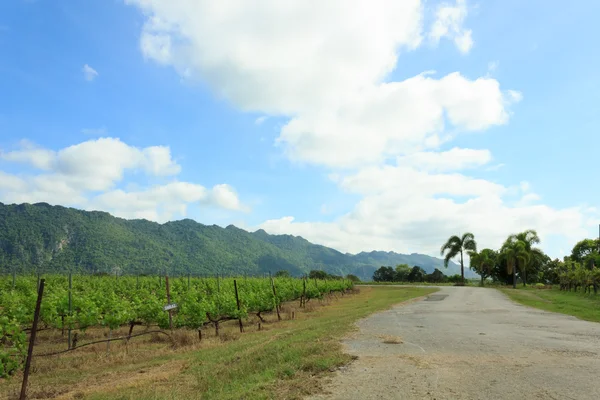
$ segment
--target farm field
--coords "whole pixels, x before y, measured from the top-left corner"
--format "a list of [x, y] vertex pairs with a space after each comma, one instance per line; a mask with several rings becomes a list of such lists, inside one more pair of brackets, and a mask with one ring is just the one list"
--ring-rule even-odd
[[[157, 278], [113, 277], [79, 279], [73, 275], [72, 312], [68, 314], [68, 277], [52, 276], [46, 280], [47, 289], [42, 306], [42, 320], [35, 346], [28, 398], [197, 398], [197, 393], [203, 393], [203, 398], [238, 398], [244, 393], [254, 393], [259, 397], [271, 397], [275, 391], [284, 391], [293, 397], [316, 390], [316, 376], [350, 360], [341, 352], [338, 340], [356, 319], [409, 298], [429, 293], [432, 289], [404, 288], [362, 288], [360, 292], [352, 290], [350, 281], [322, 281], [290, 279], [273, 279], [243, 278], [236, 280], [241, 309], [237, 308], [233, 279], [191, 279], [188, 287], [187, 279], [170, 279], [171, 302], [179, 306], [172, 316], [173, 332], [169, 328], [168, 313], [161, 309], [166, 303], [166, 287]], [[33, 277], [17, 279], [15, 289], [21, 292], [25, 311], [33, 301], [37, 281]], [[22, 375], [16, 370], [11, 377], [0, 381], [0, 397], [16, 398]], [[168, 334], [151, 333], [126, 340], [104, 342], [82, 347], [86, 343], [127, 336], [133, 326], [133, 335], [159, 330]], [[67, 350], [69, 326], [74, 338], [77, 333], [77, 349], [45, 358], [38, 355]], [[10, 303], [2, 296], [4, 307], [17, 316], [19, 300]], [[11, 279], [4, 279], [2, 289], [3, 296], [13, 291]], [[146, 307], [136, 308], [136, 296], [141, 296]], [[28, 321], [29, 313], [22, 311], [23, 321]], [[240, 333], [238, 318], [242, 320], [244, 333]], [[66, 293], [66, 313], [62, 307]]]

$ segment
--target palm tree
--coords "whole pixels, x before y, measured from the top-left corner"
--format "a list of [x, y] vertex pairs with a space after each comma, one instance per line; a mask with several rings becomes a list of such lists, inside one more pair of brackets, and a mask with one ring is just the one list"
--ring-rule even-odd
[[476, 252], [469, 252], [470, 260], [470, 267], [481, 276], [481, 285], [483, 288], [485, 278], [490, 275], [494, 266], [496, 262], [496, 254], [494, 250], [489, 249], [485, 249], [478, 253]]
[[533, 260], [543, 257], [543, 252], [539, 249], [533, 247], [533, 245], [540, 243], [540, 238], [535, 230], [530, 229], [523, 232], [516, 234], [510, 235], [506, 241], [514, 242], [519, 241], [524, 242], [525, 250], [529, 255], [527, 263], [521, 266], [521, 270], [523, 279], [523, 286], [526, 286], [527, 278], [527, 269]]
[[516, 240], [511, 236], [505, 242], [501, 250], [506, 259], [507, 265], [507, 273], [513, 275], [513, 288], [516, 289], [516, 271], [521, 265], [521, 271], [530, 262], [530, 254], [526, 248], [526, 243], [520, 240]]
[[464, 284], [464, 268], [463, 251], [468, 253], [477, 251], [476, 242], [472, 233], [466, 233], [461, 236], [463, 237], [455, 236], [451, 236], [441, 248], [441, 255], [445, 256], [444, 261], [444, 265], [447, 269], [450, 260], [460, 254], [461, 275], [463, 284]]

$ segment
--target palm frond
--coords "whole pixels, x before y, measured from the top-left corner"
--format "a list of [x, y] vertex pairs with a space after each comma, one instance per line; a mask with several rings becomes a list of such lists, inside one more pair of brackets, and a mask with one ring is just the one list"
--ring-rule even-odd
[[449, 251], [444, 258], [444, 267], [447, 268], [451, 259], [457, 256], [459, 252], [457, 251]]
[[536, 244], [540, 243], [540, 239], [536, 231], [537, 230], [530, 229], [523, 232], [525, 237], [526, 241], [529, 245]]
[[449, 238], [445, 244], [441, 247], [440, 254], [445, 255], [444, 260], [444, 265], [446, 269], [449, 264], [450, 260], [459, 254], [461, 250], [461, 240], [458, 236], [454, 235]]
[[472, 251], [476, 252], [477, 250], [477, 243], [470, 233], [471, 237], [467, 237], [463, 236], [463, 239], [465, 239], [463, 242], [463, 248], [468, 251]]
[[461, 240], [458, 236], [454, 235], [455, 236], [451, 236], [441, 248], [440, 252], [443, 256], [445, 251], [451, 249], [457, 245], [458, 244], [459, 245]]

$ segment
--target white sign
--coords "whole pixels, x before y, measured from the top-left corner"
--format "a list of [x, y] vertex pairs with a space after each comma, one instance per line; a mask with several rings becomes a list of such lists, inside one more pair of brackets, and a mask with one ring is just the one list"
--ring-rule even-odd
[[167, 311], [177, 308], [177, 304], [173, 303], [174, 304], [169, 304], [163, 307], [163, 310], [166, 311]]

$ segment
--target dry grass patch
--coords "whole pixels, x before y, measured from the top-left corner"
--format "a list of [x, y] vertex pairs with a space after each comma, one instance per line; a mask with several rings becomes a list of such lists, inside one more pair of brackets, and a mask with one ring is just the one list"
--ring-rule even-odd
[[401, 337], [397, 336], [389, 335], [382, 335], [378, 337], [381, 338], [383, 343], [386, 344], [402, 344], [404, 343]]

